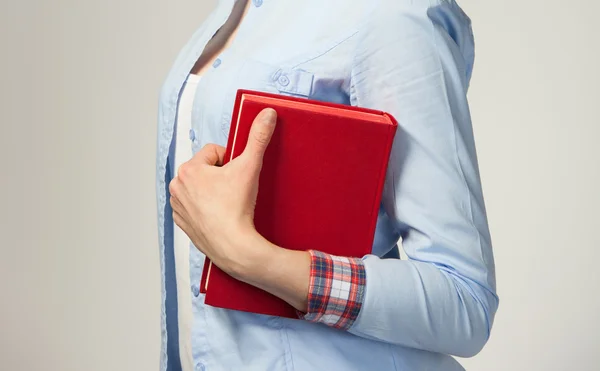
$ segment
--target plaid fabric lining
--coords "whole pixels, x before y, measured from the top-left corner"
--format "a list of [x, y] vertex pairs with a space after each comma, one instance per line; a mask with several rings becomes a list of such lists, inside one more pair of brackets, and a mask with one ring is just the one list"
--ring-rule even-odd
[[358, 316], [364, 299], [366, 277], [364, 264], [361, 258], [351, 258], [334, 256], [317, 251], [309, 250], [311, 258], [311, 273], [308, 300], [308, 313], [298, 313], [300, 318], [312, 322], [320, 322], [339, 329], [346, 330], [350, 328]]

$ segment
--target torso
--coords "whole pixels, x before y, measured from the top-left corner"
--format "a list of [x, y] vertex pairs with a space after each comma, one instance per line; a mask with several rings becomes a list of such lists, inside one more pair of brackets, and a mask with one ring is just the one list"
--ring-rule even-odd
[[[350, 67], [356, 48], [356, 27], [373, 2], [355, 2], [351, 8], [344, 0], [321, 1], [311, 0], [294, 7], [292, 0], [230, 0], [221, 0], [215, 10], [179, 55], [162, 88], [159, 107], [157, 173], [159, 232], [163, 286], [161, 370], [284, 370], [291, 371], [344, 369], [411, 370], [426, 369], [461, 370], [451, 357], [390, 345], [301, 321], [223, 310], [205, 305], [203, 294], [197, 294], [204, 261], [204, 255], [191, 245], [174, 243], [170, 230], [172, 219], [168, 214], [168, 183], [180, 162], [172, 150], [179, 142], [172, 143], [173, 129], [178, 116], [189, 115], [189, 108], [177, 107], [183, 97], [182, 89], [190, 73], [202, 76], [195, 94], [191, 115], [191, 134], [180, 132], [185, 138], [184, 146], [191, 146], [191, 156], [208, 143], [226, 146], [236, 89], [250, 89], [346, 104], [351, 103]], [[398, 237], [387, 218], [379, 218], [373, 253], [381, 257], [393, 247]]]
[[230, 46], [236, 35], [242, 20], [245, 16], [249, 8], [250, 2], [249, 0], [237, 0], [234, 6], [231, 14], [223, 26], [219, 29], [208, 43], [190, 73], [197, 75], [202, 75], [214, 61], [217, 57], [217, 55]]

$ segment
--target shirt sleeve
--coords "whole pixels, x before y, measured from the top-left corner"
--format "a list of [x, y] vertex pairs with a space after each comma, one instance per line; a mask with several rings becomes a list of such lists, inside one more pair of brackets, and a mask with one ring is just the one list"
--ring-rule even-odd
[[308, 296], [308, 310], [306, 314], [299, 313], [300, 318], [313, 322], [320, 322], [339, 329], [346, 330], [354, 323], [360, 311], [364, 299], [365, 279], [365, 269], [362, 259], [336, 256], [317, 251], [310, 250], [311, 262], [309, 291]]
[[[362, 263], [331, 257], [316, 258], [309, 305], [318, 314], [309, 314], [308, 318], [344, 329], [355, 335], [402, 346], [465, 357], [477, 354], [488, 340], [498, 303], [492, 248], [477, 161], [471, 120], [466, 96], [473, 62], [473, 39], [470, 20], [453, 1], [379, 1], [359, 32], [350, 88], [352, 104], [387, 111], [397, 119], [399, 124], [392, 149], [381, 203], [401, 238], [408, 260], [386, 259], [373, 255], [362, 257]], [[331, 288], [345, 286], [357, 299], [333, 298]], [[365, 276], [357, 285], [350, 277]]]

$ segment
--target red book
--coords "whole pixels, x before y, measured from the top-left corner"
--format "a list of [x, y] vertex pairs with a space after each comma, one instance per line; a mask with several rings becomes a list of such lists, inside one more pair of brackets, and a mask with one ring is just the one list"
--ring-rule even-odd
[[[262, 109], [269, 107], [275, 109], [278, 115], [276, 127], [264, 156], [254, 219], [256, 230], [270, 242], [287, 249], [302, 250], [312, 249], [340, 256], [361, 257], [371, 252], [386, 170], [397, 123], [391, 115], [380, 111], [247, 90], [238, 90], [235, 102], [225, 158], [225, 164], [242, 153], [246, 145], [253, 120]], [[297, 319], [296, 310], [284, 301], [264, 291], [235, 279], [222, 271], [207, 258], [201, 280], [201, 292], [206, 293], [205, 304], [217, 307]]]

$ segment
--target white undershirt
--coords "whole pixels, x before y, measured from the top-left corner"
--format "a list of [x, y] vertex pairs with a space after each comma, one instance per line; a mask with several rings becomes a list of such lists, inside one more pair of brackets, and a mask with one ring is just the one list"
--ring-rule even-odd
[[[190, 250], [190, 241], [188, 237], [178, 226], [174, 224], [174, 249], [177, 285], [179, 337], [180, 358], [183, 371], [193, 371], [193, 358], [191, 344], [191, 333], [193, 321], [192, 305], [191, 303], [189, 259]], [[200, 75], [190, 74], [184, 86], [178, 107], [175, 149], [175, 170], [182, 164], [192, 158], [191, 134], [192, 111], [193, 103], [198, 84], [201, 79]]]

